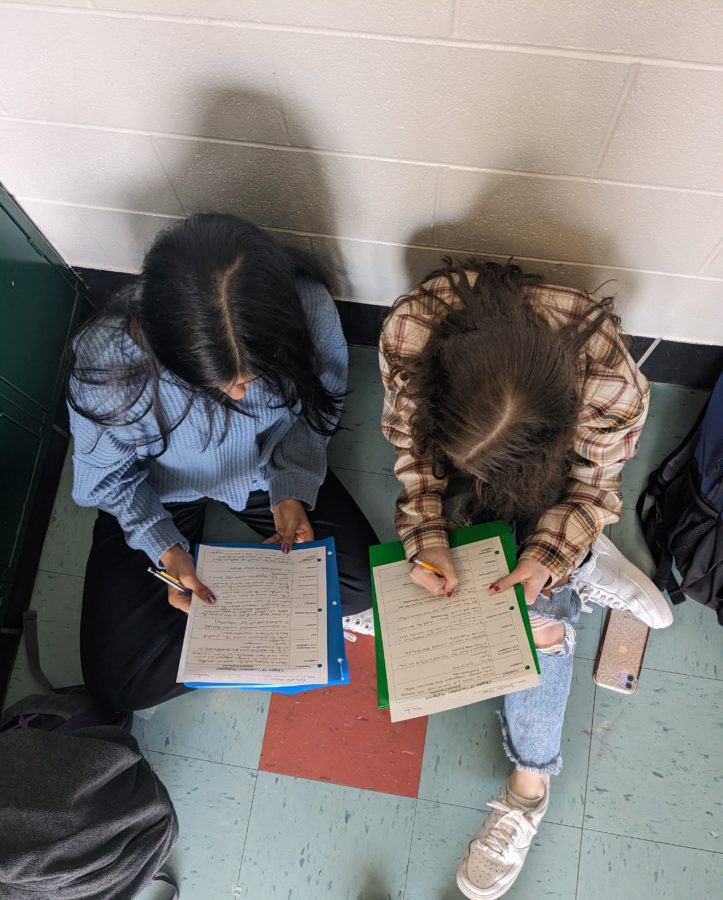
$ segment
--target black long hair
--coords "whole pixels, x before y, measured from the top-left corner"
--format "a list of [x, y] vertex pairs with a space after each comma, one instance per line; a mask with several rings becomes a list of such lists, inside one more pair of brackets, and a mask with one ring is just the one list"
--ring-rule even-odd
[[[159, 457], [167, 448], [169, 437], [199, 400], [208, 414], [208, 447], [216, 414], [224, 414], [223, 440], [232, 412], [245, 412], [220, 389], [242, 378], [260, 377], [279, 399], [279, 406], [295, 411], [317, 434], [332, 435], [344, 396], [329, 393], [320, 379], [320, 364], [297, 290], [297, 279], [307, 277], [328, 286], [328, 277], [312, 258], [293, 250], [283, 248], [253, 224], [229, 214], [197, 214], [161, 232], [146, 254], [138, 281], [113, 296], [102, 310], [82, 325], [71, 352], [67, 390], [70, 406], [81, 415], [102, 426], [130, 426], [153, 412], [159, 431], [146, 442], [160, 441]], [[129, 348], [128, 336], [142, 352], [115, 353], [109, 365], [78, 350], [98, 326], [115, 346]], [[186, 392], [187, 402], [182, 414], [170, 422], [159, 400], [160, 379], [171, 379]], [[87, 386], [102, 386], [105, 403], [89, 403]]]

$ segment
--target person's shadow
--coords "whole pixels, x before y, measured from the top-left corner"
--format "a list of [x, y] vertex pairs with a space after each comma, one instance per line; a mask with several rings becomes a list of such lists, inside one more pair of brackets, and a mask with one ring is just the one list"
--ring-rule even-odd
[[[335, 240], [335, 203], [317, 155], [289, 147], [291, 133], [298, 148], [314, 144], [294, 114], [282, 109], [273, 94], [228, 85], [188, 98], [188, 108], [203, 110], [197, 123], [189, 125], [187, 132], [199, 137], [200, 141], [154, 136], [153, 145], [168, 182], [130, 182], [127, 187], [127, 209], [148, 210], [148, 197], [162, 198], [166, 209], [178, 209], [177, 215], [126, 215], [119, 223], [117, 241], [122, 241], [138, 264], [160, 229], [199, 211], [235, 214], [264, 229], [280, 244], [312, 253], [323, 250], [322, 259], [335, 283], [344, 281]], [[133, 284], [135, 277], [126, 273], [83, 272], [97, 306], [101, 305], [109, 293]], [[264, 120], [249, 127], [248, 134], [264, 133], [273, 144], [239, 143], [230, 139], [237, 130], [234, 115], [247, 120], [257, 110]], [[323, 244], [313, 248], [308, 232], [324, 235]]]
[[[186, 130], [201, 140], [182, 140], [170, 137], [153, 137], [153, 144], [181, 212], [178, 218], [201, 212], [217, 212], [237, 215], [266, 230], [281, 244], [311, 251], [310, 232], [333, 236], [335, 232], [335, 203], [316, 155], [285, 146], [293, 133], [296, 146], [309, 146], [312, 142], [304, 133], [302, 125], [286, 109], [282, 115], [278, 101], [273, 95], [228, 85], [189, 99], [189, 108], [203, 110], [199, 121]], [[228, 121], [234, 109], [247, 116], [250, 110], [263, 110], [267, 120], [260, 126], [274, 144], [240, 143], [228, 139], [233, 124]], [[145, 225], [141, 222], [134, 237], [143, 248], [150, 243], [160, 224], [157, 220]], [[159, 187], [139, 184], [134, 191], [140, 196]]]
[[[594, 265], [594, 259], [614, 258], [614, 248], [607, 235], [584, 227], [571, 219], [564, 200], [546, 194], [543, 200], [530, 195], [529, 205], [520, 216], [520, 195], [510, 196], [505, 188], [509, 179], [499, 178], [471, 198], [466, 210], [459, 216], [435, 222], [432, 247], [426, 229], [421, 229], [411, 234], [405, 260], [407, 281], [415, 286], [431, 271], [441, 265], [444, 256], [462, 259], [473, 257], [501, 263], [512, 260], [526, 272], [539, 274], [544, 282], [586, 290], [591, 293], [602, 290], [597, 296], [615, 293], [616, 285], [610, 281], [614, 267], [607, 269]], [[524, 227], [516, 229], [513, 222], [526, 221]], [[628, 279], [628, 292], [632, 282]]]

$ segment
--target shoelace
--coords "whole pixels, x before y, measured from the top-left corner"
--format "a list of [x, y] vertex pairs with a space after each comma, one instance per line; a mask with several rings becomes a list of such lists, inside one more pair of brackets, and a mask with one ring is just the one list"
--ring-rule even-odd
[[520, 838], [525, 838], [530, 842], [536, 833], [536, 828], [528, 821], [523, 810], [513, 807], [502, 801], [490, 801], [486, 804], [491, 808], [504, 814], [489, 828], [484, 837], [477, 838], [472, 842], [477, 848], [490, 854], [501, 861], [506, 863], [510, 850], [518, 847]]
[[[359, 632], [358, 626], [363, 623], [361, 619], [350, 616], [343, 618], [344, 638], [350, 642], [356, 642], [357, 640], [356, 634], [346, 629], [353, 625], [357, 626], [357, 631]], [[365, 622], [360, 633], [369, 634], [373, 632], [373, 622]]]
[[625, 609], [630, 604], [625, 604], [620, 598], [613, 594], [608, 593], [598, 586], [585, 585], [580, 588], [578, 592], [584, 606], [589, 600], [601, 602], [605, 605], [617, 609]]

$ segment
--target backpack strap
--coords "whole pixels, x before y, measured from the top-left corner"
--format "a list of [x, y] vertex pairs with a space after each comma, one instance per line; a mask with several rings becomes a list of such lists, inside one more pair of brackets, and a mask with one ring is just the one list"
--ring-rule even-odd
[[[641, 493], [636, 504], [636, 512], [642, 527], [644, 539], [653, 558], [656, 568], [652, 581], [660, 591], [666, 590], [673, 604], [679, 604], [687, 599], [672, 571], [673, 557], [669, 547], [664, 523], [657, 511], [658, 499], [673, 476], [669, 470], [673, 465], [673, 475], [678, 472], [685, 466], [688, 470], [687, 477], [691, 484], [690, 462], [694, 457], [695, 446], [709, 403], [708, 399], [685, 437], [662, 461], [650, 475], [646, 486]], [[648, 496], [654, 501], [647, 513], [643, 512]]]
[[[667, 591], [671, 601], [676, 606], [687, 599], [679, 583], [672, 570], [674, 559], [666, 541], [659, 539], [661, 527], [659, 523], [654, 529], [654, 535], [653, 539], [655, 547], [649, 545], [656, 564], [656, 571], [650, 578], [660, 591]], [[646, 530], [649, 530], [649, 520], [654, 518], [652, 511], [646, 522]]]
[[[656, 568], [655, 574], [651, 577], [654, 583], [661, 591], [667, 588], [669, 582], [672, 578], [672, 570], [673, 558], [666, 539], [664, 525], [656, 511], [656, 502], [661, 493], [659, 470], [655, 470], [649, 477], [647, 485], [640, 495], [636, 504], [636, 512], [641, 525], [645, 542], [653, 558]], [[648, 497], [652, 497], [654, 502], [648, 512], [644, 512], [645, 501]]]
[[175, 878], [169, 871], [162, 869], [153, 876], [152, 882], [158, 882], [166, 884], [173, 892], [171, 896], [168, 897], [168, 900], [178, 900], [179, 895], [178, 888]]
[[23, 626], [24, 638], [28, 662], [31, 673], [38, 683], [42, 685], [44, 689], [53, 694], [57, 693], [55, 688], [45, 674], [42, 669], [40, 662], [39, 646], [37, 624], [37, 614], [35, 610], [28, 610], [23, 613]]
[[678, 605], [687, 600], [687, 598], [683, 591], [681, 586], [673, 574], [671, 573], [666, 584], [664, 586], [668, 593], [670, 600], [674, 605]]
[[673, 463], [674, 469], [673, 475], [694, 457], [696, 447], [710, 403], [709, 396], [693, 424], [683, 440], [664, 458], [655, 471], [659, 476], [662, 483], [667, 484], [671, 479], [671, 475], [666, 471]]

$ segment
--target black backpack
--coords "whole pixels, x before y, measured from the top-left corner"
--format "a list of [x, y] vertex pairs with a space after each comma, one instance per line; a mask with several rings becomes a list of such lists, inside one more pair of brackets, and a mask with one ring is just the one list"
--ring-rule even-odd
[[179, 896], [172, 875], [160, 869], [178, 837], [178, 822], [169, 794], [143, 756], [134, 737], [129, 733], [133, 714], [105, 709], [82, 685], [54, 688], [40, 667], [36, 615], [32, 610], [24, 615], [25, 640], [31, 672], [48, 693], [29, 695], [8, 708], [0, 718], [0, 898], [13, 900], [131, 900], [152, 881], [165, 884], [167, 897]]
[[[723, 625], [723, 373], [698, 419], [684, 440], [660, 465], [650, 476], [648, 484], [638, 500], [637, 511], [642, 523], [644, 536], [657, 568], [652, 580], [660, 590], [667, 590], [672, 602], [677, 605], [689, 597], [711, 608], [716, 613], [719, 624]], [[652, 505], [645, 511], [645, 502], [652, 497]]]

